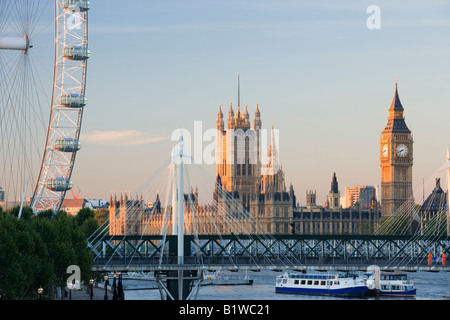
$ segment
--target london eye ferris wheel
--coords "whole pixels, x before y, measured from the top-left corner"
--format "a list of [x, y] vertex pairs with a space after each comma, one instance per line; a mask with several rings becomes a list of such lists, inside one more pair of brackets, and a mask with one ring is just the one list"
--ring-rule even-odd
[[[91, 55], [88, 46], [88, 12], [90, 8], [90, 2], [86, 0], [0, 0], [0, 7], [0, 192], [0, 206], [12, 207], [22, 202], [26, 195], [34, 212], [50, 209], [54, 211], [59, 210], [67, 192], [74, 186], [71, 179], [76, 156], [81, 147], [80, 134], [84, 108], [87, 104], [86, 87], [87, 61]], [[44, 16], [51, 16], [45, 22]]]

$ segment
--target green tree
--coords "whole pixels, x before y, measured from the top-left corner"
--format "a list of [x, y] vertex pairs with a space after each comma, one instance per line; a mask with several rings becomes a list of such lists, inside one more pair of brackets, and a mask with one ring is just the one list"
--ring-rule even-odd
[[52, 236], [45, 239], [48, 247], [53, 265], [53, 275], [54, 285], [65, 289], [67, 277], [67, 268], [71, 265], [76, 265], [80, 267], [82, 280], [89, 280], [91, 271], [92, 255], [87, 245], [86, 237], [74, 216], [69, 216], [63, 211], [59, 211], [52, 219], [53, 225]]
[[102, 226], [109, 218], [109, 213], [108, 209], [105, 208], [101, 208], [94, 211], [95, 215], [95, 218], [97, 222], [98, 226]]
[[[30, 207], [26, 206], [22, 208], [21, 219], [30, 219], [33, 215], [33, 211]], [[20, 206], [16, 206], [11, 209], [10, 209], [9, 213], [14, 216], [18, 217], [20, 210]]]
[[17, 219], [6, 214], [2, 213], [0, 216], [0, 293], [3, 299], [16, 299], [20, 294], [21, 289], [25, 284], [22, 275], [23, 274], [21, 260], [21, 254], [18, 249], [15, 241], [18, 236], [17, 225]]
[[95, 216], [95, 212], [92, 209], [88, 208], [84, 208], [79, 211], [75, 217], [77, 222], [81, 229], [87, 237], [88, 237], [94, 233], [97, 229], [99, 225], [97, 221]]
[[45, 261], [47, 254], [46, 248], [43, 244], [39, 234], [30, 226], [30, 221], [17, 219], [14, 215], [1, 213], [0, 218], [0, 293], [4, 299], [22, 299], [28, 296], [38, 288], [40, 282], [47, 283], [50, 278], [45, 271], [46, 266]]
[[424, 222], [422, 226], [422, 234], [425, 236], [445, 236], [447, 232], [447, 211], [443, 211], [436, 214], [430, 219]]
[[[78, 265], [81, 270], [82, 280], [86, 281], [90, 278], [92, 258], [92, 254], [87, 245], [87, 237], [83, 228], [87, 221], [95, 221], [91, 214], [84, 222], [66, 214], [63, 210], [55, 214], [50, 210], [42, 212], [32, 217], [27, 214], [22, 215], [23, 219], [17, 219], [17, 209], [13, 209], [8, 212], [0, 211], [0, 293], [3, 299], [21, 299], [37, 297], [37, 289], [40, 285], [49, 292], [51, 298], [55, 286], [65, 288], [68, 276], [67, 269], [70, 265]], [[29, 212], [24, 209], [23, 213]]]
[[384, 235], [412, 235], [411, 228], [411, 221], [410, 217], [403, 215], [398, 215], [396, 216], [383, 218], [377, 231]]
[[82, 223], [90, 219], [93, 219], [95, 215], [94, 216], [94, 212], [92, 209], [85, 207], [87, 208], [82, 208], [75, 216], [77, 221], [79, 225], [80, 225], [84, 224]]

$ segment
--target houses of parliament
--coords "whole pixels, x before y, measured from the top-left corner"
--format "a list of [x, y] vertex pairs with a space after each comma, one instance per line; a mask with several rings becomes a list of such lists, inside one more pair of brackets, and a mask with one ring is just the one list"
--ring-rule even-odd
[[[200, 204], [196, 188], [185, 196], [185, 228], [187, 232], [194, 230], [199, 234], [228, 234], [248, 233], [330, 235], [351, 234], [356, 235], [373, 234], [382, 217], [391, 216], [406, 201], [412, 197], [412, 188], [413, 142], [411, 133], [404, 120], [404, 110], [400, 101], [396, 84], [392, 102], [388, 109], [388, 121], [380, 137], [381, 201], [374, 195], [368, 203], [357, 202], [345, 208], [341, 205], [341, 194], [336, 173], [330, 174], [331, 182], [326, 202], [322, 205], [316, 204], [316, 191], [306, 191], [306, 203], [303, 207], [298, 204], [297, 196], [292, 185], [286, 185], [284, 172], [278, 158], [278, 148], [275, 142], [273, 126], [267, 155], [263, 155], [260, 146], [262, 119], [258, 104], [251, 120], [247, 104], [243, 113], [238, 102], [235, 113], [231, 102], [226, 120], [220, 105], [216, 121], [216, 181], [211, 204]], [[164, 210], [158, 195], [149, 207], [142, 198], [130, 199], [125, 195], [119, 198], [111, 196], [109, 209], [110, 233], [114, 235], [131, 234], [160, 234], [165, 227], [170, 235], [171, 221], [164, 213], [172, 210]], [[262, 156], [267, 156], [265, 163], [261, 162]], [[233, 226], [226, 217], [236, 222]]]

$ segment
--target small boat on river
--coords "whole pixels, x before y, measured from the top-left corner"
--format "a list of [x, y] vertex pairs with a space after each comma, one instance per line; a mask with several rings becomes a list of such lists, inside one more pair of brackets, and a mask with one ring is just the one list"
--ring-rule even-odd
[[377, 290], [376, 282], [374, 273], [367, 278], [367, 283], [369, 290], [368, 294], [372, 295], [376, 295], [378, 290], [379, 296], [398, 296], [411, 297], [415, 296], [416, 292], [413, 281], [407, 279], [407, 273], [389, 272], [381, 272], [379, 276], [379, 289]]
[[276, 278], [276, 293], [287, 293], [313, 295], [346, 296], [364, 296], [368, 289], [366, 282], [367, 278], [363, 275], [334, 272], [321, 273], [317, 272], [307, 273], [291, 273], [287, 272]]
[[247, 273], [243, 276], [231, 274], [225, 272], [218, 270], [220, 271], [212, 271], [204, 272], [203, 277], [201, 285], [252, 285], [254, 280], [250, 278]]

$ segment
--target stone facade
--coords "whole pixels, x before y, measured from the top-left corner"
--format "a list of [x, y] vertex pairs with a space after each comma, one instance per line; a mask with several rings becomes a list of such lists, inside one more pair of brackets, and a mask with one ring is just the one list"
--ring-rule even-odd
[[[269, 147], [265, 155], [267, 161], [262, 161], [261, 138], [262, 123], [260, 110], [257, 104], [252, 126], [247, 106], [242, 114], [238, 104], [236, 115], [230, 103], [226, 128], [221, 106], [218, 111], [216, 126], [217, 131], [216, 142], [216, 184], [213, 193], [213, 202], [204, 206], [198, 203], [198, 190], [185, 194], [185, 232], [203, 234], [336, 234], [372, 234], [380, 216], [380, 211], [376, 201], [370, 209], [357, 206], [343, 209], [340, 203], [340, 193], [335, 172], [332, 178], [330, 191], [325, 206], [317, 206], [316, 195], [313, 191], [306, 192], [307, 207], [299, 207], [293, 186], [286, 187], [285, 174], [279, 161], [279, 156], [275, 136], [275, 131], [272, 126]], [[121, 196], [120, 200], [111, 196], [110, 219], [110, 234], [171, 234], [172, 226], [171, 207], [165, 213], [158, 196], [151, 206], [144, 204], [141, 198], [132, 200]], [[125, 217], [135, 217], [139, 222], [133, 222]]]

